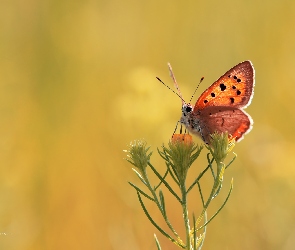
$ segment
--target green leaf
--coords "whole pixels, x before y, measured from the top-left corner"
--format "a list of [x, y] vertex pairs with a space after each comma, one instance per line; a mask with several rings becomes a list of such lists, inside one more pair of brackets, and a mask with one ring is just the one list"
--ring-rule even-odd
[[237, 157], [237, 156], [234, 152], [233, 154], [235, 155], [231, 161], [229, 162], [225, 168], [226, 169], [232, 164]]
[[170, 174], [170, 175], [177, 185], [179, 186], [179, 182], [176, 176], [175, 177], [175, 172], [173, 168], [172, 167], [171, 165], [172, 170], [174, 171], [171, 171], [169, 164], [166, 163], [166, 165]]
[[214, 159], [213, 157], [211, 161], [209, 156], [210, 156], [209, 152], [207, 155], [207, 159], [209, 166], [210, 167], [213, 178], [215, 180], [216, 177], [213, 169], [212, 164], [214, 160]]
[[[162, 183], [162, 181], [160, 181], [158, 185], [154, 188], [154, 192], [155, 191], [158, 189], [156, 188], [160, 188], [159, 187]], [[168, 169], [167, 170], [162, 178], [165, 179], [167, 176], [169, 172]]]
[[[157, 151], [161, 154], [165, 155], [166, 156], [162, 158], [165, 159], [167, 168], [168, 168], [170, 174], [173, 179], [177, 184], [179, 187], [179, 182], [176, 176], [177, 176], [175, 169], [175, 167], [171, 161], [170, 160], [169, 155], [167, 155], [165, 147], [163, 145], [163, 152]], [[172, 172], [171, 170], [172, 167]]]
[[[210, 165], [209, 165], [204, 169], [206, 170], [203, 170], [191, 185], [188, 189], [187, 192], [188, 194], [189, 192], [192, 188], [193, 188], [196, 183], [198, 183], [198, 182], [207, 171], [210, 167]], [[211, 164], [213, 162], [213, 158], [212, 160]]]
[[129, 182], [128, 182], [130, 185], [143, 195], [147, 198], [153, 201], [155, 200], [147, 194], [135, 185], [133, 183]]
[[132, 168], [132, 169], [136, 174], [141, 181], [142, 181], [145, 186], [147, 186], [147, 184], [144, 179], [141, 175], [136, 169]]
[[196, 230], [198, 231], [209, 224], [217, 215], [223, 208], [227, 202], [229, 198], [233, 188], [233, 179], [232, 179], [229, 192], [225, 200], [221, 206], [213, 216], [203, 225]]
[[151, 223], [166, 237], [175, 244], [180, 247], [184, 249], [185, 247], [185, 246], [181, 244], [177, 241], [174, 239], [159, 226], [152, 218], [148, 212], [142, 200], [139, 192], [137, 192], [138, 198], [142, 208], [145, 214]]
[[196, 230], [195, 228], [196, 224], [195, 216], [193, 213], [193, 226], [194, 224], [193, 229], [193, 241], [194, 245], [193, 246], [193, 250], [196, 250], [196, 241], [197, 243]]
[[154, 234], [155, 242], [156, 240], [157, 249], [160, 250], [161, 250], [161, 247], [159, 242], [156, 236], [156, 234]]
[[202, 192], [200, 183], [198, 181], [198, 187], [200, 195], [202, 201], [203, 209], [205, 205], [205, 204]]
[[163, 192], [160, 190], [159, 192], [160, 202], [162, 209], [164, 218], [167, 218], [166, 210], [165, 206], [165, 202]]
[[162, 177], [152, 165], [148, 163], [149, 167], [150, 166], [152, 170], [163, 183], [171, 193], [172, 194], [173, 194], [180, 203], [181, 205], [182, 203], [182, 202], [180, 198], [178, 196], [170, 186]]
[[157, 150], [159, 154], [165, 161], [169, 161], [169, 159], [168, 159], [166, 154], [163, 152], [161, 152], [157, 147]]
[[125, 160], [134, 166], [137, 167], [130, 159], [126, 158], [125, 159]]
[[[190, 165], [198, 158], [203, 148], [204, 147], [200, 147], [199, 148], [192, 156], [191, 154], [191, 158]], [[195, 146], [192, 150], [192, 153], [196, 148], [197, 150], [198, 146]]]

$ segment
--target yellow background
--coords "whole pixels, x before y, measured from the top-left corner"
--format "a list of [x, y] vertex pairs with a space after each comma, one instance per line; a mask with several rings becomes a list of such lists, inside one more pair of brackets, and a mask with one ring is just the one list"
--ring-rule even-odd
[[[163, 172], [165, 168], [155, 149], [168, 141], [180, 116], [180, 102], [178, 98], [154, 78], [158, 75], [168, 86], [173, 86], [167, 70], [167, 61], [171, 62], [185, 99], [189, 99], [201, 77], [206, 76], [194, 99], [206, 88], [230, 68], [244, 60], [251, 60], [256, 70], [256, 82], [254, 99], [247, 111], [254, 118], [254, 128], [234, 150], [238, 155], [238, 159], [226, 172], [224, 189], [210, 211], [211, 215], [222, 202], [228, 189], [231, 177], [234, 177], [234, 190], [227, 205], [221, 213], [208, 227], [207, 236], [203, 249], [295, 249], [295, 189], [294, 144], [295, 114], [294, 110], [295, 68], [295, 2], [291, 0], [249, 1], [234, 0], [214, 1], [138, 1], [130, 0], [94, 1], [69, 1], [3, 0], [0, 6], [0, 250], [61, 249], [107, 249], [134, 250], [156, 249], [152, 233], [156, 232], [164, 249], [177, 249], [174, 245], [160, 235], [144, 215], [133, 189], [128, 185], [127, 180], [142, 186], [128, 163], [123, 160], [127, 146], [131, 140], [145, 138], [154, 152], [152, 162]], [[177, 229], [183, 234], [181, 216], [172, 197], [167, 196], [167, 208]], [[205, 150], [200, 159], [190, 172], [190, 181], [202, 170], [206, 162]], [[153, 205], [147, 202], [147, 206], [161, 225], [161, 218]], [[189, 212], [198, 211], [199, 202], [193, 202]]]

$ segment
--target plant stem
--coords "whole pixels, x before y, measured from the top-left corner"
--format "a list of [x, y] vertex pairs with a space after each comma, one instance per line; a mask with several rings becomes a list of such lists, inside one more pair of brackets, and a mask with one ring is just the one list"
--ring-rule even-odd
[[199, 225], [200, 220], [204, 215], [205, 214], [208, 207], [211, 201], [214, 199], [216, 191], [220, 186], [221, 185], [220, 174], [222, 167], [222, 163], [217, 163], [217, 173], [215, 177], [212, 189], [210, 194], [207, 200], [207, 201], [204, 206], [203, 210], [196, 223], [195, 226], [197, 228], [197, 232], [198, 231], [208, 224], [206, 223], [202, 226], [198, 228], [197, 227], [198, 223]]
[[149, 179], [148, 179], [146, 171], [143, 172], [143, 177], [147, 185], [147, 187], [152, 194], [154, 201], [159, 209], [167, 225], [172, 232], [176, 237], [179, 243], [182, 244], [182, 242], [179, 236], [175, 230], [172, 226], [169, 220], [166, 215], [165, 211], [163, 211], [163, 209], [154, 190], [150, 184]]
[[185, 227], [186, 233], [186, 249], [189, 250], [191, 249], [190, 230], [189, 219], [188, 215], [187, 202], [187, 194], [186, 190], [185, 183], [182, 183], [180, 186], [181, 191], [182, 195], [182, 203], [183, 215]]

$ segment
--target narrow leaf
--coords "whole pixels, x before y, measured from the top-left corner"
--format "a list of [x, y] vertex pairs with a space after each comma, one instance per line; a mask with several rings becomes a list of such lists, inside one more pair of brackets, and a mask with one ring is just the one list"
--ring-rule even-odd
[[232, 160], [228, 163], [225, 169], [226, 169], [233, 163], [237, 156], [234, 152], [233, 154], [235, 155]]
[[213, 196], [212, 197], [213, 200], [217, 195], [218, 197], [218, 195], [220, 192], [222, 188], [222, 183], [223, 182], [219, 183], [219, 186], [217, 190]]
[[[160, 188], [159, 187], [162, 183], [162, 181], [160, 181], [158, 185], [154, 188], [154, 192], [155, 191], [158, 189], [156, 188]], [[168, 168], [167, 170], [162, 178], [165, 179], [167, 176], [169, 172]]]
[[[166, 151], [167, 151], [164, 147], [163, 149], [163, 153], [165, 154], [167, 161], [166, 159], [166, 164], [169, 164], [166, 166], [170, 166], [172, 169], [175, 176], [177, 176], [174, 164], [170, 161], [169, 152], [169, 150], [167, 155]], [[171, 176], [173, 177], [172, 173]], [[175, 179], [176, 181], [176, 178]]]
[[156, 240], [157, 249], [160, 250], [161, 250], [161, 247], [159, 242], [156, 236], [156, 234], [154, 234], [155, 242]]
[[188, 194], [189, 192], [189, 191], [193, 188], [196, 183], [198, 183], [198, 182], [207, 171], [208, 170], [210, 166], [208, 165], [199, 175], [191, 185], [188, 189], [187, 192]]
[[125, 158], [125, 160], [134, 166], [137, 167], [132, 161], [127, 158]]
[[176, 175], [175, 177], [174, 169], [172, 169], [173, 171], [172, 170], [171, 172], [172, 165], [171, 168], [170, 168], [169, 164], [166, 164], [171, 177], [172, 177], [172, 178], [179, 187], [179, 180], [178, 182]]
[[204, 198], [202, 192], [200, 183], [198, 181], [198, 187], [200, 195], [202, 201], [203, 209], [205, 205]]
[[197, 229], [197, 231], [198, 231], [209, 224], [214, 218], [223, 208], [227, 202], [229, 198], [233, 188], [233, 181], [232, 179], [229, 192], [224, 202], [214, 215], [202, 226]]
[[152, 170], [163, 183], [171, 193], [172, 194], [173, 194], [180, 203], [181, 205], [182, 203], [182, 202], [180, 198], [178, 196], [170, 186], [162, 177], [152, 165], [148, 163], [149, 167], [150, 166]]
[[212, 164], [214, 160], [214, 159], [213, 157], [211, 161], [209, 155], [211, 154], [208, 153], [207, 155], [207, 159], [209, 166], [210, 167], [213, 178], [214, 180], [216, 178], [215, 175], [212, 165]]
[[177, 241], [174, 239], [159, 226], [152, 218], [148, 212], [142, 200], [139, 192], [137, 192], [139, 201], [144, 212], [147, 217], [152, 224], [166, 237], [175, 244], [180, 247], [184, 249], [185, 247], [185, 246], [181, 244]]
[[168, 218], [167, 217], [165, 206], [165, 202], [163, 192], [160, 190], [159, 192], [160, 202], [162, 209], [164, 218]]
[[[207, 227], [206, 225], [204, 228], [204, 231], [202, 235], [200, 235], [201, 237], [199, 238], [198, 245], [198, 250], [201, 250], [203, 246], [206, 235]], [[207, 212], [205, 212], [204, 217], [205, 224], [207, 221]]]
[[147, 186], [147, 184], [141, 175], [136, 169], [132, 168], [132, 169], [136, 174], [141, 181], [142, 181], [145, 186]]
[[133, 183], [129, 182], [128, 183], [133, 187], [144, 196], [149, 199], [153, 201], [155, 200], [147, 194], [135, 185]]
[[157, 150], [159, 154], [165, 161], [169, 161], [169, 159], [167, 159], [167, 157], [165, 153], [160, 151], [157, 147]]
[[194, 224], [193, 229], [193, 242], [194, 246], [193, 244], [193, 250], [196, 250], [196, 241], [197, 243], [196, 230], [195, 228], [196, 224], [195, 216], [193, 213], [193, 226]]
[[[190, 165], [198, 158], [203, 148], [204, 147], [199, 147], [199, 148], [192, 156], [191, 154], [191, 158]], [[198, 147], [193, 147], [195, 148], [191, 151], [193, 151]]]

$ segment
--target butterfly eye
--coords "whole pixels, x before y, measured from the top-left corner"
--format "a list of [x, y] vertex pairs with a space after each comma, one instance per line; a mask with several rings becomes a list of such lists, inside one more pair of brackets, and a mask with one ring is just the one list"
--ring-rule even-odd
[[193, 109], [189, 106], [186, 107], [186, 112], [191, 112], [192, 110]]

